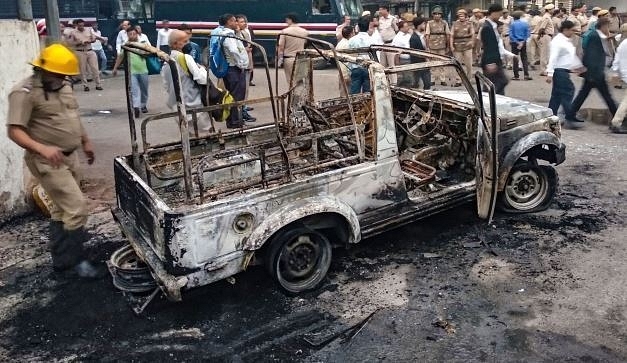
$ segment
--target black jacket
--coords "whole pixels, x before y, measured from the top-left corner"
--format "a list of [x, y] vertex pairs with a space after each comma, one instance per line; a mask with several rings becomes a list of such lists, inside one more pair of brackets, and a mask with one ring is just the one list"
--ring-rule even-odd
[[[415, 32], [413, 32], [411, 36], [409, 41], [409, 45], [411, 49], [421, 50], [425, 50], [426, 49], [424, 45], [421, 40], [420, 36]], [[414, 63], [424, 62], [425, 58], [412, 56], [411, 58], [411, 62]]]
[[483, 51], [481, 59], [481, 66], [483, 67], [489, 64], [496, 63], [499, 67], [502, 66], [502, 61], [498, 46], [498, 41], [495, 33], [490, 21], [486, 20], [480, 32], [480, 35], [483, 47]]
[[586, 73], [582, 76], [589, 80], [600, 80], [605, 78], [605, 73], [606, 55], [605, 50], [603, 47], [603, 40], [596, 30], [590, 34], [584, 52], [582, 63], [587, 69]]

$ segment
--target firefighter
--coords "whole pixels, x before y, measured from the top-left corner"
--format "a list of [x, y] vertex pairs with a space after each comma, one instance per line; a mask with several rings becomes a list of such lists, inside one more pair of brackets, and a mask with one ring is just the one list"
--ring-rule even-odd
[[96, 267], [86, 259], [82, 244], [88, 239], [85, 230], [87, 218], [87, 202], [79, 187], [78, 167], [79, 163], [78, 149], [82, 148], [90, 165], [94, 162], [94, 150], [80, 120], [78, 106], [70, 83], [67, 77], [80, 75], [78, 58], [68, 49], [61, 44], [54, 44], [42, 50], [39, 56], [31, 63], [34, 67], [34, 74], [23, 80], [10, 91], [7, 124], [9, 138], [25, 150], [25, 161], [28, 168], [41, 185], [52, 201], [49, 246], [55, 272], [71, 273], [83, 278], [100, 278], [105, 270]]

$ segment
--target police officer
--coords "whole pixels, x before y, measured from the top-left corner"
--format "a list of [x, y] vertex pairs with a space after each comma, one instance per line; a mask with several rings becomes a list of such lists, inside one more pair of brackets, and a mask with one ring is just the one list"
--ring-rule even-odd
[[[433, 20], [428, 21], [425, 34], [429, 52], [443, 55], [447, 55], [448, 48], [450, 43], [450, 37], [451, 33], [448, 25], [442, 18], [443, 12], [441, 7], [437, 6], [433, 8], [432, 12]], [[442, 66], [433, 71], [438, 75], [441, 85], [446, 85], [446, 71]]]
[[550, 43], [554, 34], [554, 25], [552, 19], [552, 13], [554, 9], [554, 4], [547, 4], [544, 8], [544, 13], [535, 31], [539, 48], [539, 52], [541, 76], [547, 76], [546, 70], [549, 59], [549, 55]]
[[9, 109], [7, 122], [9, 139], [25, 149], [25, 162], [32, 174], [37, 179], [52, 201], [49, 246], [52, 256], [53, 267], [56, 272], [72, 272], [83, 278], [93, 278], [102, 276], [103, 270], [95, 267], [86, 259], [83, 250], [83, 243], [88, 239], [84, 227], [87, 220], [87, 203], [79, 187], [78, 170], [79, 161], [77, 150], [81, 146], [90, 164], [94, 162], [94, 150], [79, 118], [78, 105], [69, 82], [66, 77], [80, 74], [78, 60], [70, 50], [59, 44], [53, 44], [43, 50], [37, 58], [31, 63], [34, 67], [34, 74], [25, 79], [12, 89], [9, 95]]
[[[452, 26], [451, 48], [456, 59], [464, 65], [465, 72], [469, 79], [472, 79], [472, 70], [473, 52], [475, 36], [474, 26], [468, 19], [466, 9], [458, 9], [457, 14], [458, 20], [455, 21]], [[458, 78], [457, 78], [455, 86], [460, 86], [462, 81]]]

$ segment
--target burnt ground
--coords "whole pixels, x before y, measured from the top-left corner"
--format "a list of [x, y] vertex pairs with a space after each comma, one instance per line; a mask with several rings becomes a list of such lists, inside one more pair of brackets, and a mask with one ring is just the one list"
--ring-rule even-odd
[[[567, 163], [558, 167], [561, 187], [550, 210], [532, 215], [497, 214], [491, 226], [477, 219], [471, 204], [373, 238], [345, 250], [336, 249], [329, 275], [319, 290], [294, 298], [279, 292], [262, 267], [253, 267], [236, 277], [235, 284], [221, 282], [185, 293], [180, 304], [159, 299], [139, 318], [131, 310], [124, 296], [113, 287], [110, 278], [89, 282], [59, 279], [51, 275], [50, 259], [46, 251], [46, 220], [35, 213], [0, 225], [0, 361], [301, 361], [435, 361], [542, 362], [546, 361], [627, 362], [627, 250], [626, 245], [627, 139], [624, 135], [611, 135], [602, 126], [588, 125], [583, 131], [563, 131], [567, 148]], [[88, 245], [91, 258], [102, 261], [125, 243], [107, 211], [112, 195], [110, 156], [98, 157], [96, 169], [88, 169], [85, 191], [91, 197], [92, 211], [89, 226], [94, 236]], [[85, 115], [88, 129], [94, 130], [98, 155], [119, 153], [126, 141], [123, 121]], [[547, 87], [543, 82], [537, 82], [538, 88]], [[542, 102], [548, 97], [544, 88]]]

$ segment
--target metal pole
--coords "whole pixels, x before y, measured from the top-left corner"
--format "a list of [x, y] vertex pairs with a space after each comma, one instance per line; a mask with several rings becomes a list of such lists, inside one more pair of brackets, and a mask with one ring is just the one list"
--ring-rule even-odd
[[32, 4], [30, 0], [18, 0], [17, 4], [18, 6], [18, 15], [20, 20], [33, 20]]
[[61, 41], [60, 24], [59, 15], [58, 4], [57, 0], [45, 0], [45, 11], [46, 29], [47, 35], [46, 42], [49, 44], [55, 42]]

